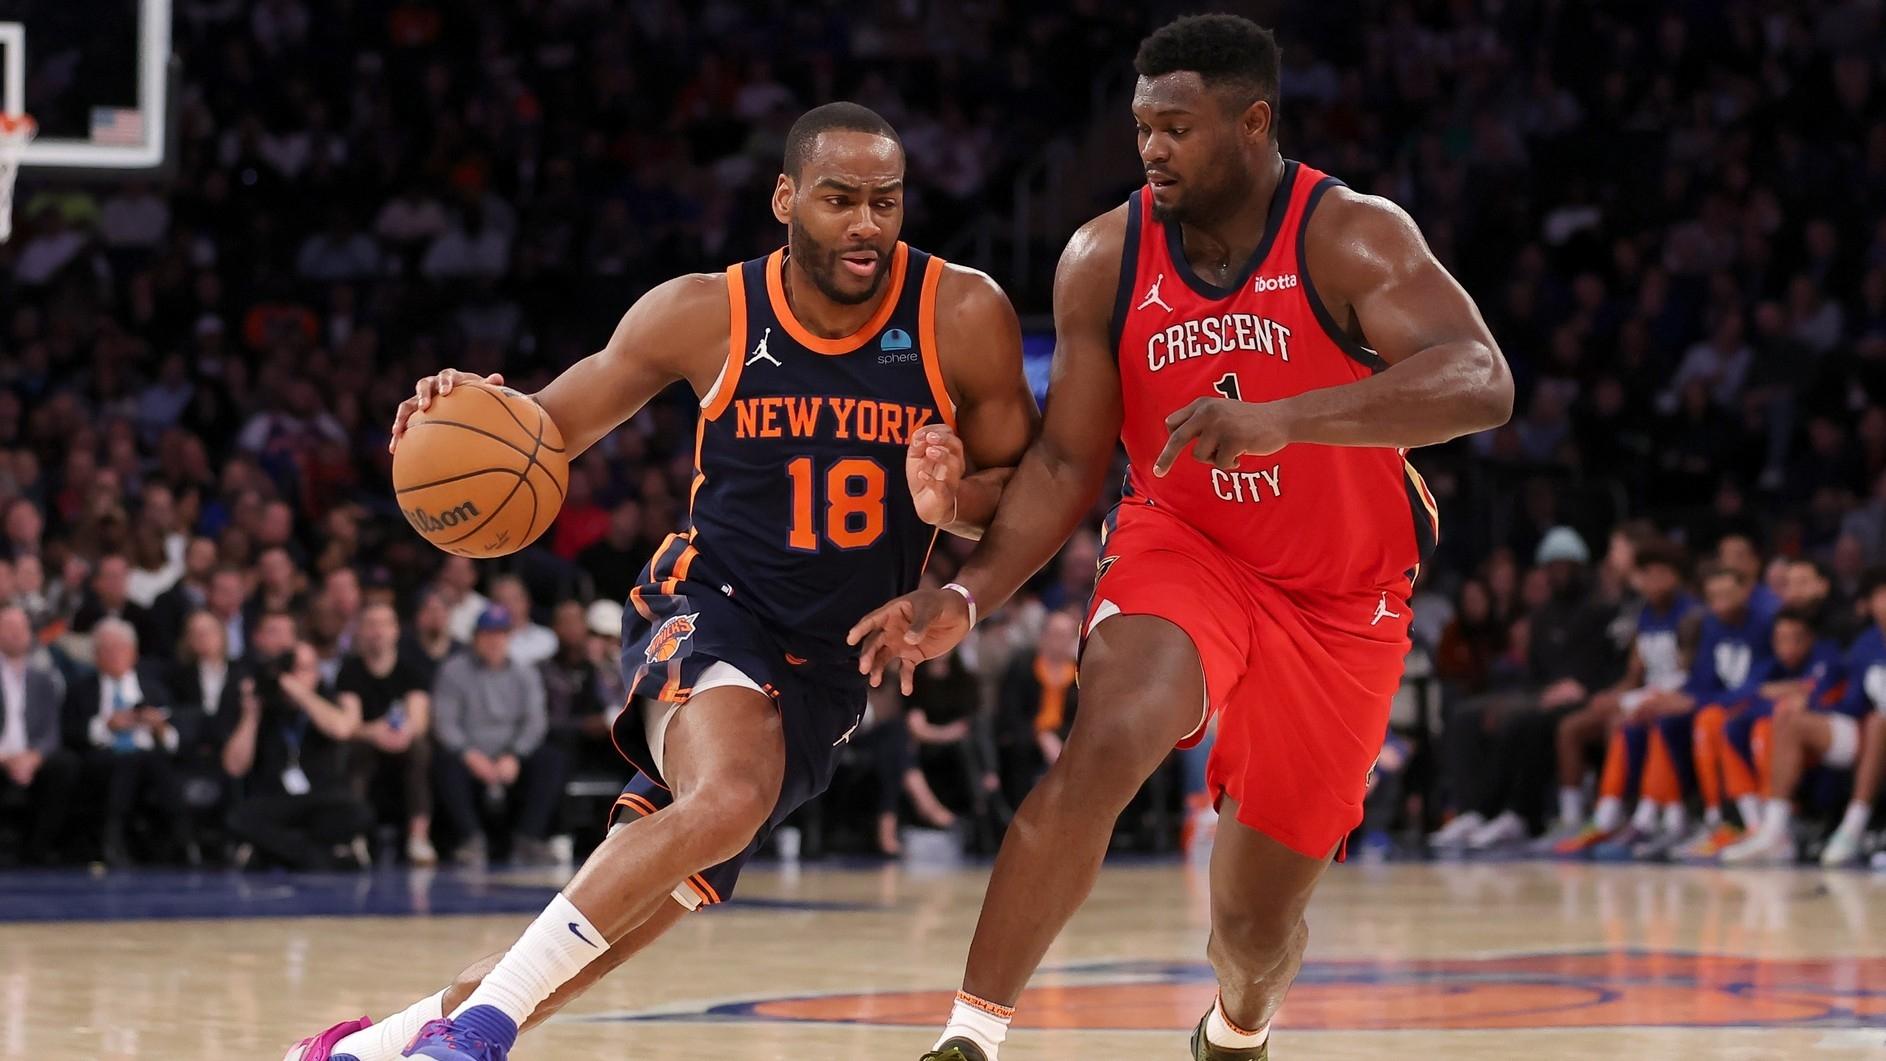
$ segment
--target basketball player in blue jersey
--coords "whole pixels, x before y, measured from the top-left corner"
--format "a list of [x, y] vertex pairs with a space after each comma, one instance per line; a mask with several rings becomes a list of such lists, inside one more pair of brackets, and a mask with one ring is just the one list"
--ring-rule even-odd
[[[807, 112], [791, 129], [771, 208], [790, 233], [786, 248], [715, 274], [682, 276], [652, 289], [626, 313], [609, 342], [535, 395], [576, 455], [599, 441], [672, 381], [689, 382], [702, 405], [689, 529], [666, 540], [630, 594], [622, 661], [634, 698], [615, 726], [616, 743], [641, 774], [619, 800], [607, 839], [507, 953], [475, 963], [450, 987], [379, 1024], [349, 1020], [295, 1046], [286, 1061], [388, 1061], [396, 1057], [503, 1061], [521, 1030], [538, 1023], [700, 906], [729, 898], [744, 863], [782, 818], [827, 787], [840, 750], [864, 712], [867, 687], [845, 633], [878, 602], [914, 589], [938, 530], [978, 537], [1038, 417], [1021, 368], [1019, 323], [1007, 298], [991, 279], [900, 243], [905, 174], [902, 142], [882, 117], [856, 104], [834, 103]], [[473, 376], [449, 370], [421, 381], [395, 417], [394, 446], [411, 414]]]

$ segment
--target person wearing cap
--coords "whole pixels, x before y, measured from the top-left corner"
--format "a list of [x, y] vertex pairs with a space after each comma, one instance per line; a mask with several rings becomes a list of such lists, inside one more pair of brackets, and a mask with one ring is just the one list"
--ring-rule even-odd
[[596, 665], [598, 678], [596, 690], [598, 705], [607, 723], [611, 725], [627, 704], [627, 692], [620, 661], [624, 606], [615, 600], [600, 599], [591, 603], [586, 614], [589, 637], [588, 645], [591, 660]]
[[487, 843], [479, 812], [480, 792], [499, 823], [509, 823], [513, 832], [512, 854], [520, 862], [543, 862], [548, 854], [545, 842], [556, 810], [560, 781], [541, 753], [548, 730], [545, 688], [541, 673], [534, 667], [516, 663], [509, 654], [514, 617], [502, 606], [490, 605], [474, 623], [471, 652], [451, 656], [439, 668], [433, 685], [434, 729], [440, 753], [435, 767], [440, 811], [460, 844], [456, 858], [462, 864], [481, 865], [486, 861]]
[[1590, 578], [1591, 553], [1582, 535], [1570, 526], [1550, 528], [1535, 548], [1534, 564], [1544, 572], [1548, 595], [1527, 619], [1528, 640], [1526, 680], [1520, 687], [1466, 699], [1448, 711], [1443, 753], [1454, 788], [1446, 800], [1456, 817], [1430, 838], [1431, 845], [1444, 848], [1485, 849], [1525, 840], [1532, 825], [1544, 823], [1547, 780], [1554, 774], [1555, 734], [1560, 719], [1579, 709], [1594, 692], [1614, 682], [1622, 673], [1624, 660], [1616, 642], [1606, 632], [1616, 610], [1601, 599]]

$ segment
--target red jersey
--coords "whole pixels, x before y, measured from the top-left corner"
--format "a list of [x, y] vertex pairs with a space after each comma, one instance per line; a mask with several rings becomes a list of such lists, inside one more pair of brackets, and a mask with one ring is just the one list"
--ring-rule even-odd
[[1122, 506], [1149, 505], [1174, 514], [1266, 580], [1307, 589], [1368, 589], [1411, 578], [1437, 541], [1438, 519], [1433, 498], [1400, 449], [1294, 444], [1270, 456], [1242, 458], [1236, 471], [1223, 472], [1183, 454], [1164, 479], [1151, 471], [1169, 436], [1165, 419], [1197, 398], [1215, 396], [1260, 403], [1356, 381], [1388, 367], [1376, 353], [1345, 335], [1312, 288], [1304, 262], [1307, 222], [1323, 195], [1342, 182], [1300, 162], [1286, 161], [1261, 240], [1237, 282], [1222, 289], [1195, 275], [1184, 254], [1180, 226], [1155, 221], [1150, 187], [1142, 187], [1129, 202], [1124, 256], [1112, 324], [1124, 407], [1123, 438], [1131, 464]]

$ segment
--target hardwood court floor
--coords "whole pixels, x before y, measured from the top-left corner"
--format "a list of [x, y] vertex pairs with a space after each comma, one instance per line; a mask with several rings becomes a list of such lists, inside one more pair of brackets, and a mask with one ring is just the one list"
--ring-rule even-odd
[[[1716, 870], [1504, 863], [1336, 868], [1312, 909], [1311, 959], [1281, 1019], [1273, 1052], [1279, 1060], [1341, 1058], [1747, 1058], [1886, 1057], [1886, 874]], [[468, 958], [506, 945], [559, 880], [541, 875], [316, 878], [0, 876], [0, 1058], [45, 1061], [112, 1059], [277, 1059], [292, 1039], [344, 1016], [384, 1013], [434, 989]], [[881, 1059], [912, 1061], [929, 1043], [954, 987], [983, 889], [982, 869], [756, 871], [743, 886], [744, 903], [696, 916], [519, 1047], [519, 1059]], [[1112, 866], [1026, 1000], [1007, 1061], [1185, 1058], [1186, 1033], [1213, 994], [1202, 952], [1206, 921], [1202, 875], [1179, 864]], [[354, 910], [407, 911], [403, 916], [353, 916]]]

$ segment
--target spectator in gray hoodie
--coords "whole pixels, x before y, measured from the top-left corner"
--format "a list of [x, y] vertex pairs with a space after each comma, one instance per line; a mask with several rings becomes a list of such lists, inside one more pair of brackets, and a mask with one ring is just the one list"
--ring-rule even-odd
[[549, 832], [564, 778], [556, 757], [541, 755], [547, 731], [546, 698], [542, 677], [535, 667], [516, 664], [509, 656], [512, 618], [502, 607], [490, 606], [479, 616], [473, 632], [472, 652], [452, 656], [440, 666], [433, 687], [434, 728], [440, 752], [436, 769], [440, 812], [460, 842], [457, 858], [461, 864], [482, 865], [488, 851], [479, 803], [484, 803], [485, 820], [512, 833], [512, 858], [520, 862], [543, 862], [546, 857], [545, 838]]

